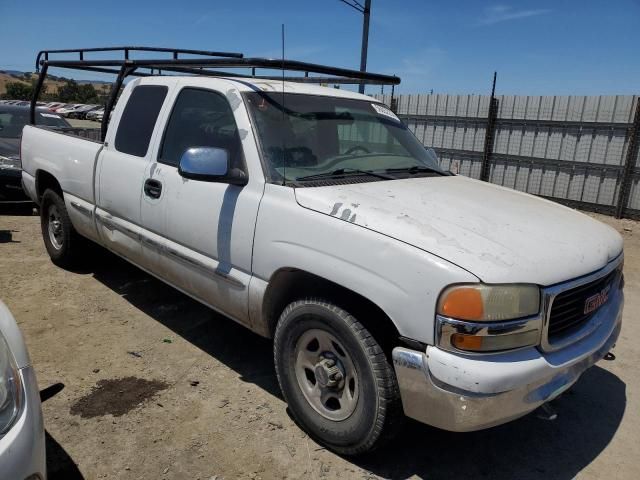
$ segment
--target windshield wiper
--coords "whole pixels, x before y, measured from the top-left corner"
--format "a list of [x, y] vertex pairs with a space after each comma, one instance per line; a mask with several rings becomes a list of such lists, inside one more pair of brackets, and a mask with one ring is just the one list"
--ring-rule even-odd
[[389, 168], [385, 169], [385, 172], [390, 173], [402, 173], [406, 172], [412, 175], [419, 173], [428, 172], [436, 173], [441, 175], [445, 175], [447, 173], [434, 168], [425, 166], [410, 166], [412, 167]]
[[339, 168], [330, 172], [326, 172], [297, 177], [295, 181], [301, 181], [318, 179], [340, 177], [346, 176], [350, 174], [356, 174], [360, 175], [363, 174], [372, 176], [383, 179], [392, 180], [394, 179], [394, 177], [380, 173], [373, 172], [368, 170], [352, 169]]

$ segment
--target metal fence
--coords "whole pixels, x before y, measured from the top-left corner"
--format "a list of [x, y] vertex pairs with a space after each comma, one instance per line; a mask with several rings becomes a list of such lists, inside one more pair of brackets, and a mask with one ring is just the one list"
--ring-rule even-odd
[[438, 153], [443, 167], [457, 173], [545, 197], [575, 207], [623, 217], [640, 218], [640, 156], [638, 150], [640, 130], [640, 107], [637, 96], [498, 96], [419, 94], [395, 96], [391, 105], [391, 95], [375, 95], [378, 99], [391, 107], [425, 146], [432, 147]]

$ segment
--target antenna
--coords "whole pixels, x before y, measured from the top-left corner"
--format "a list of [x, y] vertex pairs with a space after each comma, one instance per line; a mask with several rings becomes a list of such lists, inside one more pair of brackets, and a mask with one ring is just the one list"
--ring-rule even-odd
[[281, 106], [282, 110], [282, 119], [281, 132], [282, 144], [283, 166], [283, 181], [282, 185], [285, 186], [286, 184], [286, 169], [287, 157], [286, 153], [285, 132], [285, 110], [284, 106], [285, 102], [285, 72], [284, 68], [285, 64], [285, 26], [283, 23], [281, 26], [282, 56], [282, 102]]

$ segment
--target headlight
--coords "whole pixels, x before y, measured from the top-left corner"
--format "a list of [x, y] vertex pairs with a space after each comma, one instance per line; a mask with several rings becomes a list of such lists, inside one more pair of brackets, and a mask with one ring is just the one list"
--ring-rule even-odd
[[449, 287], [442, 292], [438, 301], [437, 312], [436, 333], [438, 346], [447, 350], [471, 352], [495, 352], [537, 345], [542, 331], [542, 318], [540, 314], [540, 290], [538, 286], [523, 284], [501, 285], [463, 284]]
[[460, 285], [449, 287], [441, 294], [438, 305], [437, 313], [444, 316], [461, 320], [478, 321], [496, 321], [520, 318], [537, 314], [540, 308], [540, 291], [537, 285], [495, 285], [473, 284], [471, 285]]
[[20, 407], [20, 398], [21, 386], [19, 373], [13, 357], [5, 340], [0, 332], [0, 437], [9, 430], [15, 421], [18, 415]]
[[21, 163], [19, 158], [15, 157], [8, 157], [0, 155], [0, 169], [21, 170]]

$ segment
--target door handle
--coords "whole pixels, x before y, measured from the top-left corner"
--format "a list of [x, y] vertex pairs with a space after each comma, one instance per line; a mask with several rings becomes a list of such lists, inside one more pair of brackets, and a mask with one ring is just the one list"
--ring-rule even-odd
[[147, 179], [144, 184], [144, 192], [147, 196], [155, 199], [160, 198], [162, 189], [162, 183], [157, 180], [151, 179]]

